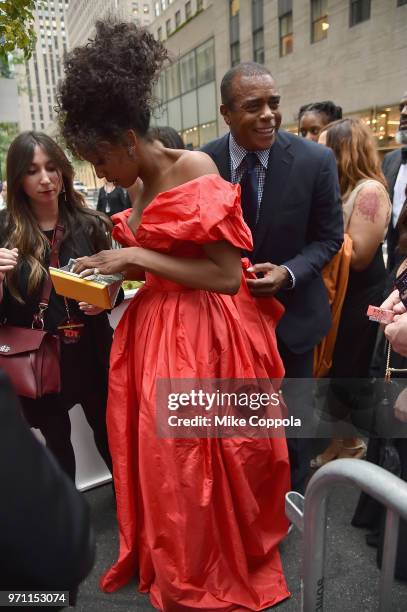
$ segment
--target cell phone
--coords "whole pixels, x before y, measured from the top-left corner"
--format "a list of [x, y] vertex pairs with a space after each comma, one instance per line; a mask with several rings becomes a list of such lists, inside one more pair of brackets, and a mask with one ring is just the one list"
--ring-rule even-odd
[[406, 269], [396, 278], [395, 282], [395, 286], [398, 290], [399, 291], [400, 299], [404, 306], [407, 308], [407, 269]]

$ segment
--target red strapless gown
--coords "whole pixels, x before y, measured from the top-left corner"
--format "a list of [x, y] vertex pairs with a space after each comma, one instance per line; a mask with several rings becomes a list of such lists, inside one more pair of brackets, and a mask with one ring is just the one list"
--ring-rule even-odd
[[[279, 602], [289, 596], [277, 547], [287, 531], [283, 497], [289, 488], [289, 464], [285, 439], [161, 439], [156, 436], [156, 379], [161, 378], [277, 378], [283, 377], [283, 367], [276, 347], [275, 328], [284, 308], [274, 299], [252, 300], [244, 281], [238, 295], [233, 297], [184, 287], [147, 273], [145, 287], [138, 291], [116, 329], [111, 356], [108, 414], [109, 443], [113, 459], [120, 541], [119, 559], [102, 577], [101, 586], [104, 591], [113, 592], [138, 574], [140, 591], [149, 594], [153, 606], [167, 612], [194, 610], [215, 611], [261, 610]], [[252, 244], [250, 232], [242, 219], [239, 186], [234, 186], [215, 175], [201, 177], [158, 195], [146, 208], [135, 237], [127, 225], [128, 211], [115, 215], [114, 238], [127, 246], [136, 245], [177, 256], [204, 257], [203, 244], [225, 239], [240, 249], [251, 250]]]

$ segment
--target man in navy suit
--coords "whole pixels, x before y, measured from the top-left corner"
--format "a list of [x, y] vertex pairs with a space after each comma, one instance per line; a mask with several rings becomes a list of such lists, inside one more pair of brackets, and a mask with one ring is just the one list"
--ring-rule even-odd
[[[252, 295], [265, 297], [275, 295], [285, 306], [286, 311], [277, 329], [279, 348], [288, 378], [312, 378], [314, 348], [327, 333], [331, 324], [331, 314], [326, 290], [320, 272], [340, 248], [343, 238], [343, 222], [335, 157], [330, 149], [281, 130], [280, 94], [269, 70], [262, 65], [254, 63], [243, 63], [232, 68], [225, 74], [221, 86], [221, 113], [231, 132], [206, 145], [202, 149], [213, 158], [222, 177], [234, 183], [240, 182], [242, 189], [242, 206], [245, 219], [252, 231], [255, 249], [249, 256], [260, 279], [249, 281]], [[293, 489], [303, 491], [309, 468], [310, 444], [308, 440], [289, 440]]]
[[388, 228], [387, 241], [387, 254], [388, 252], [387, 267], [389, 271], [399, 266], [404, 256], [400, 255], [397, 250], [399, 235], [397, 224], [398, 219], [407, 197], [406, 191], [407, 185], [407, 91], [404, 93], [400, 102], [400, 123], [396, 136], [397, 142], [403, 146], [388, 153], [384, 158], [382, 168], [389, 187], [389, 195], [392, 202], [392, 217]]

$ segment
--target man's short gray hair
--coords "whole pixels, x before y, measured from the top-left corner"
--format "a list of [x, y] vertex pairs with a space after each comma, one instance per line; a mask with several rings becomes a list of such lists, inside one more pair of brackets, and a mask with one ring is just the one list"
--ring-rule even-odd
[[254, 62], [243, 62], [245, 63], [240, 63], [228, 70], [223, 77], [220, 88], [221, 94], [221, 100], [224, 105], [229, 106], [233, 103], [233, 96], [232, 92], [234, 79], [238, 76], [255, 76], [268, 75], [272, 77], [271, 72], [264, 65]]

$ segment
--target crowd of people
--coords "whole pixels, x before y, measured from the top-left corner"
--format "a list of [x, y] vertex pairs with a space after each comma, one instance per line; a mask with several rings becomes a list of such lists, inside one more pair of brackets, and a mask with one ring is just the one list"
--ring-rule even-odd
[[[290, 529], [284, 511], [285, 493], [292, 489], [304, 494], [311, 470], [340, 457], [363, 458], [367, 447], [362, 437], [334, 437], [325, 450], [312, 459], [313, 441], [305, 437], [217, 437], [159, 438], [155, 429], [160, 406], [156, 380], [268, 379], [284, 395], [281, 411], [300, 415], [304, 422], [313, 420], [314, 398], [305, 384], [303, 395], [284, 380], [309, 381], [316, 373], [316, 353], [322, 344], [330, 381], [328, 414], [350, 422], [360, 381], [369, 377], [379, 327], [365, 316], [369, 305], [382, 305], [396, 315], [384, 331], [395, 352], [407, 357], [407, 313], [397, 290], [387, 297], [388, 278], [404, 265], [406, 249], [407, 94], [402, 98], [398, 136], [402, 147], [387, 155], [382, 168], [374, 140], [362, 120], [342, 117], [342, 109], [331, 101], [308, 103], [298, 111], [298, 137], [281, 129], [280, 93], [269, 69], [254, 62], [235, 65], [222, 77], [220, 110], [229, 132], [197, 151], [185, 150], [178, 134], [170, 128], [150, 128], [153, 87], [169, 55], [162, 43], [136, 24], [98, 21], [94, 40], [69, 52], [58, 98], [61, 133], [71, 154], [94, 165], [97, 176], [104, 181], [95, 212], [73, 188], [73, 169], [63, 150], [46, 134], [23, 132], [10, 145], [7, 162], [7, 206], [0, 214], [0, 314], [6, 324], [30, 328], [40, 312], [43, 328], [61, 338], [61, 391], [35, 399], [19, 396], [27, 425], [40, 429], [51, 452], [70, 479], [75, 480], [75, 459], [70, 438], [69, 408], [79, 402], [94, 433], [96, 446], [113, 476], [120, 538], [117, 562], [101, 577], [101, 589], [110, 593], [138, 576], [140, 592], [149, 593], [152, 605], [159, 610], [265, 610], [290, 596], [277, 548]], [[105, 310], [52, 293], [47, 305], [41, 304], [42, 290], [58, 238], [58, 265], [76, 259], [74, 271], [80, 275], [122, 273], [126, 279], [145, 281], [112, 333]], [[405, 524], [400, 531], [398, 576], [407, 580]], [[407, 398], [403, 393], [396, 401], [396, 417], [407, 422]], [[398, 440], [403, 480], [407, 479], [406, 440]], [[89, 571], [93, 550], [88, 544], [84, 566], [78, 573], [77, 582]], [[383, 260], [382, 245], [388, 234], [388, 271]], [[111, 250], [111, 237], [124, 248]], [[336, 274], [335, 291], [326, 280]], [[74, 590], [74, 579], [60, 583]], [[375, 521], [358, 521], [377, 530]]]

